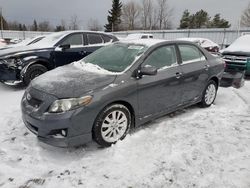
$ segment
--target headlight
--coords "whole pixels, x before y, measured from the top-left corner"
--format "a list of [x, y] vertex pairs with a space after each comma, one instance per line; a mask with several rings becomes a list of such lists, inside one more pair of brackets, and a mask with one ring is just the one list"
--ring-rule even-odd
[[84, 106], [88, 105], [92, 100], [92, 96], [83, 96], [85, 97], [77, 98], [65, 99], [57, 100], [51, 105], [48, 111], [50, 113], [60, 113], [68, 111]]
[[8, 58], [6, 59], [2, 59], [1, 61], [2, 63], [7, 65], [10, 66], [14, 66], [21, 65], [22, 64], [22, 60], [18, 58]]

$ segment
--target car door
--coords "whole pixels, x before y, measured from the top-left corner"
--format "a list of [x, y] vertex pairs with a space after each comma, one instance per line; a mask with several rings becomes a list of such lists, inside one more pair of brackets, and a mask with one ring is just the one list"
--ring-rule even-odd
[[[60, 66], [71, 63], [72, 62], [77, 61], [85, 57], [84, 44], [84, 40], [83, 33], [74, 33], [67, 36], [58, 43], [56, 49], [55, 47], [54, 55], [54, 59], [56, 66]], [[64, 50], [64, 46], [68, 46], [66, 45], [70, 45], [69, 48], [65, 48]]]
[[208, 66], [206, 58], [202, 51], [197, 47], [195, 45], [189, 44], [179, 44], [178, 46], [182, 62], [180, 66], [181, 68], [182, 75], [181, 79], [183, 83], [183, 91], [182, 100], [183, 104], [194, 102], [199, 99], [206, 84], [207, 83], [209, 66]]
[[105, 42], [101, 36], [100, 34], [96, 33], [88, 33], [85, 35], [85, 39], [87, 42], [87, 44], [84, 49], [85, 55], [86, 56], [92, 53], [98, 49], [104, 46], [104, 42]]
[[145, 67], [150, 66], [158, 68], [158, 73], [153, 76], [143, 76], [137, 81], [138, 89], [138, 100], [139, 112], [140, 118], [145, 118], [145, 117], [153, 115], [157, 113], [163, 112], [180, 105], [181, 101], [181, 96], [180, 85], [181, 83], [179, 77], [180, 68], [178, 64], [176, 50], [176, 45], [168, 45], [159, 47], [152, 52], [150, 54], [144, 61], [140, 67]]

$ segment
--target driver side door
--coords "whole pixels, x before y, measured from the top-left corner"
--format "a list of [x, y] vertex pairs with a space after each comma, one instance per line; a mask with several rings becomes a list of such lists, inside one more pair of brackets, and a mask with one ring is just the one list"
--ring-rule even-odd
[[177, 107], [175, 106], [181, 105], [181, 92], [180, 87], [181, 83], [180, 76], [180, 67], [178, 61], [176, 50], [176, 45], [172, 44], [174, 45], [170, 45], [162, 46], [157, 48], [152, 52], [149, 55], [144, 61], [140, 67], [144, 67], [151, 66], [157, 68], [158, 72], [155, 76], [143, 76], [137, 81], [138, 89], [138, 100], [139, 112], [140, 120], [150, 116], [171, 110], [171, 109]]
[[[85, 57], [84, 42], [84, 37], [83, 33], [76, 33], [66, 36], [64, 39], [63, 38], [55, 49], [54, 54], [54, 59], [55, 65], [56, 67], [65, 65], [75, 61], [77, 61]], [[66, 49], [62, 49], [64, 48], [60, 47], [64, 45], [70, 45], [70, 48]]]

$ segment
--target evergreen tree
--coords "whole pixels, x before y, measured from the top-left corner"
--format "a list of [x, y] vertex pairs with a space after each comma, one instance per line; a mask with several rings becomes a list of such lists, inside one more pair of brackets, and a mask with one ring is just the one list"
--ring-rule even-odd
[[220, 15], [221, 14], [216, 14], [210, 24], [210, 27], [215, 28], [228, 28], [232, 25], [226, 20], [221, 18]]
[[182, 29], [186, 29], [190, 27], [191, 16], [189, 11], [187, 10], [186, 9], [183, 13], [183, 15], [180, 21], [180, 25], [179, 28]]
[[195, 28], [202, 28], [207, 27], [207, 26], [209, 23], [210, 18], [207, 12], [201, 9], [200, 11], [196, 12], [194, 21], [195, 21]]
[[107, 18], [108, 22], [109, 23], [104, 26], [105, 27], [105, 31], [108, 32], [117, 31], [119, 30], [119, 26], [121, 23], [122, 6], [122, 2], [121, 4], [120, 0], [113, 0], [112, 7], [112, 8], [113, 9], [109, 10], [109, 14]]
[[22, 24], [19, 24], [18, 28], [19, 26], [18, 30], [21, 31], [23, 30]]
[[36, 21], [37, 20], [34, 20], [32, 28], [33, 31], [38, 31], [38, 25]]
[[27, 28], [25, 24], [23, 24], [22, 29], [23, 31], [27, 31]]

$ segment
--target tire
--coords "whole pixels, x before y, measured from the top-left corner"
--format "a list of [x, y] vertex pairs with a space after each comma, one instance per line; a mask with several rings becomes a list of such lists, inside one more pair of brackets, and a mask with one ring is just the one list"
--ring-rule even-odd
[[34, 64], [36, 65], [32, 65], [29, 67], [24, 75], [23, 80], [25, 86], [26, 84], [26, 86], [30, 84], [28, 83], [32, 82], [30, 81], [37, 77], [46, 72], [47, 72], [47, 68], [44, 66], [40, 64]]
[[203, 92], [202, 97], [202, 101], [200, 102], [200, 106], [204, 108], [209, 107], [212, 105], [215, 99], [217, 94], [217, 90], [218, 88], [217, 84], [214, 80], [210, 80], [205, 88], [205, 90]]
[[[93, 138], [97, 143], [103, 147], [108, 147], [120, 140], [124, 139], [128, 133], [130, 129], [132, 120], [131, 119], [131, 114], [129, 110], [126, 106], [119, 104], [113, 104], [109, 106], [108, 106], [101, 111], [96, 120], [93, 127]], [[113, 120], [113, 116], [115, 116], [115, 120]]]
[[232, 84], [233, 87], [237, 89], [238, 89], [244, 86], [245, 82], [245, 72], [241, 73], [238, 74], [241, 74], [241, 77], [234, 80]]

